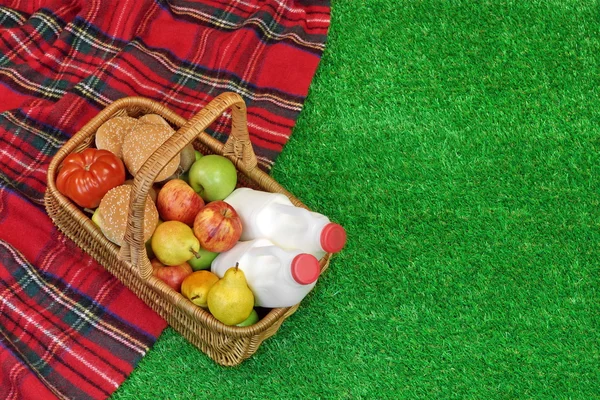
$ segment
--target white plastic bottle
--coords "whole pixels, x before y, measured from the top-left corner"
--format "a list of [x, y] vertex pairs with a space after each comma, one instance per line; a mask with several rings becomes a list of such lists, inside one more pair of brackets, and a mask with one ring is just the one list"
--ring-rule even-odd
[[238, 263], [238, 267], [244, 272], [248, 285], [255, 297], [255, 305], [268, 308], [287, 307], [297, 304], [313, 289], [320, 274], [320, 267], [319, 262], [314, 256], [295, 250], [285, 250], [275, 245], [267, 239], [255, 239], [257, 240], [239, 242], [231, 249], [218, 255], [211, 264], [211, 271], [222, 278], [226, 271]]
[[340, 251], [346, 243], [346, 232], [342, 226], [332, 222], [324, 215], [294, 206], [286, 195], [278, 193], [273, 193], [246, 188], [237, 188], [224, 201], [228, 203], [236, 210], [242, 221], [243, 230], [241, 240], [250, 240], [260, 238], [267, 238], [277, 245], [285, 249], [297, 249], [313, 255], [318, 259], [322, 258], [326, 253], [335, 253]]

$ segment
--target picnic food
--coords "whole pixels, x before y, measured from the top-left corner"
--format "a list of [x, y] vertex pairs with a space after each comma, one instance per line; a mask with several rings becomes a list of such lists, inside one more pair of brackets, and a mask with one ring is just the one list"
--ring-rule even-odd
[[[122, 149], [123, 155], [123, 161], [129, 172], [135, 176], [139, 170], [146, 161], [175, 131], [170, 127], [158, 124], [140, 123], [124, 137]], [[178, 168], [180, 161], [180, 154], [173, 157], [159, 173], [155, 180], [157, 182], [163, 181], [174, 173]]]
[[[107, 239], [116, 244], [122, 246], [125, 234], [128, 214], [130, 197], [132, 190], [132, 186], [123, 184], [114, 188], [107, 192], [102, 199], [95, 213], [95, 221]], [[159, 216], [155, 204], [148, 195], [145, 202], [144, 221], [144, 235], [143, 240], [146, 241], [151, 237], [158, 223]]]
[[[97, 148], [107, 150], [121, 158], [130, 174], [135, 176], [148, 157], [170, 137], [175, 131], [165, 119], [156, 114], [147, 114], [136, 118], [125, 116], [116, 116], [103, 123], [96, 131], [95, 142]], [[176, 178], [190, 168], [195, 159], [194, 148], [190, 143], [183, 151], [167, 164], [156, 179], [157, 182]]]
[[245, 320], [238, 324], [236, 324], [236, 326], [241, 327], [249, 326], [254, 324], [260, 320], [259, 316], [256, 310], [254, 308], [246, 320]]
[[[58, 153], [49, 167], [46, 209], [56, 224], [75, 240], [80, 247], [93, 256], [111, 273], [128, 286], [146, 303], [156, 309], [161, 316], [193, 344], [224, 365], [235, 365], [252, 354], [260, 343], [275, 332], [283, 320], [293, 313], [296, 308], [267, 310], [256, 309], [265, 318], [251, 328], [225, 327], [218, 320], [152, 275], [151, 254], [142, 241], [144, 222], [143, 218], [146, 195], [152, 186], [158, 190], [167, 182], [157, 183], [152, 182], [170, 159], [187, 144], [191, 143], [203, 154], [225, 154], [235, 165], [241, 185], [265, 190], [286, 193], [298, 206], [303, 205], [257, 167], [257, 161], [250, 146], [244, 117], [245, 111], [243, 101], [233, 94], [220, 96], [209, 104], [194, 121], [188, 121], [149, 99], [129, 98], [115, 101], [87, 124]], [[94, 145], [93, 136], [100, 124], [117, 115], [127, 114], [138, 117], [145, 111], [149, 112], [156, 111], [177, 128], [176, 137], [172, 137], [154, 152], [135, 176], [128, 209], [127, 234], [132, 234], [122, 248], [104, 238], [96, 225], [82, 214], [91, 210], [82, 210], [56, 190], [55, 184], [60, 165], [68, 154]], [[221, 144], [203, 132], [219, 109], [231, 107], [232, 130], [227, 142]], [[321, 269], [326, 268], [329, 260], [325, 257], [321, 262]]]
[[254, 294], [256, 306], [271, 308], [289, 307], [299, 303], [314, 288], [320, 274], [320, 265], [318, 260], [312, 255], [305, 253], [298, 249], [283, 249], [273, 244], [270, 240], [262, 238], [249, 241], [240, 241], [230, 250], [219, 254], [211, 264], [211, 271], [222, 278], [231, 265], [238, 263], [238, 267], [246, 274], [247, 283]]
[[219, 281], [219, 277], [210, 271], [204, 270], [196, 271], [187, 276], [182, 283], [181, 290], [182, 295], [189, 299], [190, 301], [198, 306], [205, 308], [207, 307], [207, 301], [208, 293], [216, 282]]
[[67, 156], [61, 165], [56, 181], [56, 186], [59, 191], [72, 200], [81, 207], [88, 208], [94, 208], [98, 206], [103, 196], [111, 189], [123, 183], [125, 179], [125, 170], [122, 161], [112, 153], [108, 151], [89, 148], [77, 153], [73, 153]]
[[164, 266], [158, 259], [154, 258], [150, 260], [153, 268], [152, 275], [163, 281], [174, 290], [178, 292], [181, 290], [181, 285], [184, 279], [194, 271], [187, 262], [173, 266]]
[[217, 257], [219, 253], [213, 252], [206, 250], [201, 247], [196, 257], [191, 258], [188, 262], [194, 271], [206, 269], [210, 268], [212, 261]]
[[252, 311], [254, 306], [254, 296], [247, 284], [244, 272], [236, 266], [229, 268], [223, 277], [213, 285], [208, 294], [207, 301], [208, 308], [214, 317], [226, 325], [235, 325], [246, 320]]
[[297, 248], [320, 259], [327, 253], [337, 253], [345, 246], [347, 238], [345, 230], [341, 225], [331, 222], [327, 216], [294, 205], [287, 196], [281, 193], [273, 193], [242, 187], [234, 190], [225, 200], [236, 210], [242, 221], [244, 228], [241, 240], [245, 241], [260, 238], [268, 238], [278, 246], [284, 248]]
[[196, 152], [192, 144], [187, 144], [183, 149], [180, 154], [180, 162], [179, 169], [182, 173], [188, 171], [196, 160]]
[[190, 259], [198, 252], [200, 245], [191, 228], [187, 225], [179, 221], [166, 221], [157, 226], [151, 240], [151, 246], [155, 255], [163, 264], [171, 266], [180, 264]]
[[240, 238], [242, 231], [242, 223], [236, 211], [228, 204], [221, 200], [210, 202], [200, 209], [195, 218], [193, 225], [193, 232], [202, 247], [206, 250], [213, 252], [222, 252], [231, 249]]
[[204, 156], [193, 163], [189, 171], [189, 182], [193, 189], [202, 196], [206, 202], [225, 199], [235, 188], [237, 183], [237, 172], [233, 163], [227, 158], [220, 155], [213, 154]]
[[187, 181], [187, 174], [191, 166], [196, 159], [196, 151], [192, 145], [188, 143], [182, 150], [179, 155], [180, 157], [180, 161], [179, 165], [174, 173], [162, 181], [165, 182], [174, 179], [181, 179]]
[[[192, 144], [188, 144], [183, 149], [180, 154], [180, 162], [178, 167], [175, 172], [164, 180], [167, 180], [179, 178], [183, 174], [188, 171], [192, 164], [195, 160], [195, 150]], [[143, 123], [156, 124], [164, 126], [171, 128], [170, 124], [163, 118], [157, 114], [146, 114], [139, 117], [139, 121]]]
[[[150, 187], [149, 190], [148, 194], [155, 203], [156, 201], [158, 193], [158, 192], [155, 187]], [[128, 179], [126, 180], [125, 180], [124, 184], [132, 185], [134, 184], [134, 180], [132, 179]]]
[[118, 116], [112, 118], [104, 123], [97, 129], [95, 137], [95, 144], [98, 149], [104, 149], [109, 151], [116, 155], [117, 157], [122, 158], [122, 146], [125, 136], [139, 123], [138, 119], [127, 116]]
[[162, 125], [170, 127], [169, 123], [162, 117], [160, 115], [156, 114], [147, 114], [140, 116], [138, 120], [141, 122], [145, 123], [156, 124]]
[[[254, 283], [258, 278], [238, 265], [243, 256], [230, 258], [230, 249], [242, 244], [243, 222], [235, 207], [261, 206], [252, 203], [258, 192], [253, 191], [254, 197], [241, 189], [234, 192], [237, 182], [237, 169], [229, 159], [220, 155], [202, 155], [189, 143], [178, 155], [179, 159], [172, 159], [148, 188], [144, 226], [144, 243], [154, 276], [198, 306], [206, 309], [218, 320], [227, 325], [248, 326], [260, 321], [254, 305], [268, 308], [288, 306], [300, 300], [302, 296], [297, 296], [284, 305], [260, 304], [264, 291], [289, 292], [289, 288], [282, 284], [273, 268], [266, 268], [259, 278], [275, 284], [276, 288], [257, 285], [255, 294]], [[120, 139], [110, 130], [119, 125], [131, 124], [131, 129], [123, 128], [122, 160], [112, 153], [113, 158], [119, 160], [124, 176], [129, 170], [130, 178], [108, 191], [101, 199], [92, 219], [108, 239], [119, 246], [123, 244], [134, 180], [131, 175], [135, 176], [146, 160], [175, 132], [161, 116], [149, 114], [138, 118], [113, 117], [113, 124], [104, 123], [98, 131], [101, 138], [95, 138], [98, 145], [108, 147]], [[291, 273], [298, 284], [306, 286], [303, 295], [313, 287], [320, 272], [319, 262], [312, 256], [303, 253], [301, 261], [297, 256], [292, 263]], [[178, 178], [188, 167], [189, 181]], [[110, 154], [107, 149], [87, 149]], [[256, 256], [265, 255], [277, 258], [274, 254], [262, 252]], [[287, 252], [279, 248], [277, 254]], [[263, 197], [270, 193], [260, 192]]]
[[196, 193], [185, 181], [178, 179], [174, 179], [169, 181], [163, 186], [158, 194], [156, 201], [157, 208], [160, 216], [163, 220], [176, 220], [184, 223], [192, 227], [195, 218], [200, 209], [204, 207], [205, 203], [201, 196]]

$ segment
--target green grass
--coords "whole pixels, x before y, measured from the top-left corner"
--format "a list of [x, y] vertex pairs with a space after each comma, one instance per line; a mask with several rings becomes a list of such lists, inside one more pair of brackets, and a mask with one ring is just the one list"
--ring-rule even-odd
[[597, 1], [458, 1], [334, 0], [329, 42], [304, 109], [291, 138], [273, 170], [273, 176], [306, 204], [345, 226], [350, 240], [300, 308], [252, 358], [235, 368], [218, 367], [169, 328], [113, 397], [117, 399], [164, 398], [475, 398], [599, 398], [600, 378], [600, 267], [600, 188], [599, 5]]

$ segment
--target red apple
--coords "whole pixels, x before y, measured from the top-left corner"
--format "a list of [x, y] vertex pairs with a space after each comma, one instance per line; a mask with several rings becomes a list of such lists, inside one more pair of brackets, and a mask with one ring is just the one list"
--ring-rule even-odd
[[156, 203], [159, 214], [162, 220], [167, 221], [173, 220], [183, 222], [189, 226], [193, 225], [195, 216], [205, 203], [201, 196], [195, 192], [191, 186], [181, 179], [172, 179], [166, 183], [158, 193]]
[[193, 272], [191, 266], [186, 262], [173, 266], [167, 266], [161, 263], [158, 259], [155, 258], [150, 261], [153, 268], [153, 275], [164, 282], [176, 291], [180, 293], [182, 281]]
[[242, 231], [242, 225], [240, 217], [232, 206], [223, 201], [214, 201], [205, 205], [197, 214], [194, 221], [193, 228], [194, 234], [200, 243], [201, 247], [208, 251], [217, 253], [226, 251], [232, 248], [240, 238]]

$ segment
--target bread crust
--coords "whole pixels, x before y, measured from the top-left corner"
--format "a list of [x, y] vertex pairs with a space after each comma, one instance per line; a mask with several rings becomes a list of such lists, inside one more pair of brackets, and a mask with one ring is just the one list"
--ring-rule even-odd
[[[132, 186], [128, 184], [124, 184], [109, 190], [102, 199], [98, 208], [98, 217], [100, 229], [107, 239], [119, 246], [123, 245], [128, 215], [130, 198], [132, 191]], [[148, 195], [145, 203], [144, 220], [144, 242], [150, 239], [159, 221], [159, 216], [155, 204]]]

